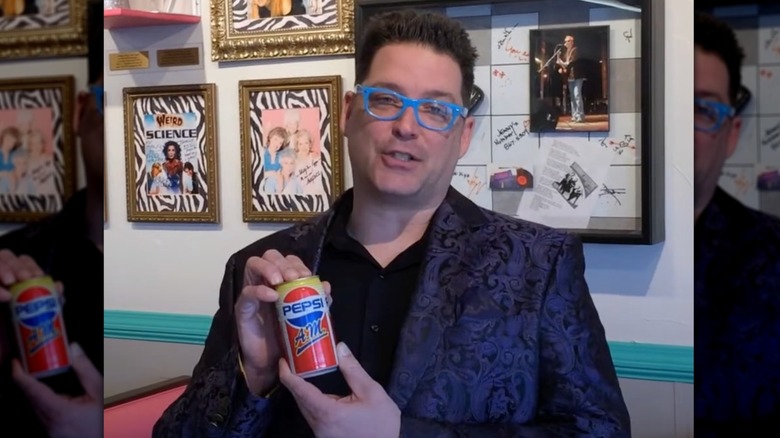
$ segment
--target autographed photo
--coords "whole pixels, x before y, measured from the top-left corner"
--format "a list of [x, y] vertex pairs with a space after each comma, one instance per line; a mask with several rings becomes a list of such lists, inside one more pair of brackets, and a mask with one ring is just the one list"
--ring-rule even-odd
[[57, 212], [63, 207], [66, 199], [73, 193], [75, 185], [74, 140], [72, 129], [73, 111], [73, 77], [54, 77], [50, 78], [8, 80], [0, 81], [0, 221], [33, 221]]
[[530, 66], [530, 82], [531, 132], [565, 131], [588, 132], [609, 132], [609, 26], [585, 26], [576, 27], [534, 30], [530, 31], [530, 45], [532, 62]]
[[215, 134], [213, 85], [208, 84], [191, 86], [136, 88], [125, 89], [127, 161], [128, 167], [129, 221], [168, 221], [217, 222], [216, 155], [214, 143]]
[[86, 34], [85, 29], [87, 0], [0, 0], [0, 58], [18, 58], [67, 55], [80, 55], [86, 53]]
[[342, 183], [340, 135], [338, 131], [340, 88], [340, 77], [323, 77], [274, 80], [241, 81], [242, 144], [244, 215], [246, 221], [279, 221], [303, 219], [327, 210], [333, 201], [341, 192]]

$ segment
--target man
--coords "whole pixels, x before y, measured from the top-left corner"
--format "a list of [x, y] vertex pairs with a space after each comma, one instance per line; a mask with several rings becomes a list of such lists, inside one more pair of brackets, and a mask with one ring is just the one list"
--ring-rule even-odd
[[775, 417], [780, 410], [780, 258], [780, 220], [746, 207], [717, 187], [724, 161], [735, 151], [742, 123], [736, 109], [740, 87], [743, 53], [732, 30], [709, 16], [698, 14], [695, 23], [695, 163], [694, 170], [695, 192], [695, 374], [694, 393], [697, 436], [714, 433], [718, 436], [753, 436], [748, 431], [763, 425], [776, 425]]
[[[79, 92], [77, 99], [74, 120], [74, 132], [79, 137], [87, 185], [69, 198], [61, 211], [53, 216], [0, 237], [0, 418], [2, 425], [1, 436], [77, 438], [102, 437], [103, 299], [103, 244], [104, 128], [103, 117], [97, 106], [96, 93]], [[15, 282], [48, 273], [58, 284], [64, 298], [63, 317], [71, 347], [72, 371], [40, 381], [25, 373], [19, 362], [11, 316], [6, 302], [11, 298], [7, 289]], [[96, 3], [91, 3], [89, 11], [89, 80], [95, 90], [102, 88], [102, 8]]]
[[570, 35], [566, 35], [564, 39], [564, 44], [565, 50], [563, 60], [559, 52], [556, 62], [559, 66], [559, 73], [563, 75], [567, 80], [571, 110], [571, 121], [577, 123], [585, 122], [584, 107], [582, 89], [584, 78], [576, 64], [577, 60], [577, 49], [574, 42], [574, 37]]
[[[349, 140], [354, 186], [325, 214], [255, 242], [230, 257], [221, 289], [219, 306], [203, 353], [185, 393], [168, 408], [155, 427], [154, 436], [372, 437], [509, 436], [630, 437], [628, 416], [599, 318], [585, 284], [582, 245], [576, 237], [481, 209], [449, 186], [456, 163], [467, 151], [475, 122], [464, 107], [473, 85], [476, 54], [464, 29], [443, 15], [398, 10], [372, 19], [357, 59], [356, 90], [345, 94], [340, 127]], [[275, 335], [274, 285], [316, 273], [332, 293], [331, 315], [339, 353], [339, 371], [304, 380], [291, 374]]]

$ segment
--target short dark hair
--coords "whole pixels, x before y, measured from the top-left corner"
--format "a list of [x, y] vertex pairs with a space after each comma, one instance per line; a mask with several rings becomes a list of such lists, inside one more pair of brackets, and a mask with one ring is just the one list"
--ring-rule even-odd
[[738, 94], [741, 84], [741, 70], [744, 57], [744, 52], [739, 44], [732, 28], [725, 23], [704, 12], [697, 11], [695, 16], [694, 39], [695, 46], [707, 53], [716, 55], [725, 63], [729, 76], [729, 97], [732, 104], [736, 103]]
[[416, 43], [430, 48], [438, 53], [451, 56], [460, 67], [462, 78], [461, 93], [464, 105], [468, 104], [474, 82], [474, 69], [477, 53], [471, 42], [467, 31], [457, 22], [446, 16], [439, 13], [406, 9], [382, 13], [371, 18], [363, 35], [363, 40], [356, 58], [356, 82], [361, 83], [367, 76], [376, 53], [384, 46], [395, 43]]

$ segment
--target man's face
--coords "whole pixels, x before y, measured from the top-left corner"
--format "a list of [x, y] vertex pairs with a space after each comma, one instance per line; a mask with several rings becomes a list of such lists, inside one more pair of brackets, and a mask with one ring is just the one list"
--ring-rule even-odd
[[[397, 121], [378, 121], [364, 110], [363, 97], [350, 92], [345, 95], [341, 127], [349, 142], [348, 148], [355, 187], [360, 187], [371, 195], [411, 201], [414, 205], [429, 205], [440, 200], [449, 187], [457, 160], [467, 152], [473, 126], [473, 118], [463, 119], [460, 115], [449, 131], [432, 131], [419, 125], [411, 108], [407, 108]], [[363, 85], [387, 88], [411, 98], [431, 98], [462, 105], [461, 90], [462, 81], [460, 68], [453, 58], [416, 44], [394, 43], [383, 47], [377, 51]]]
[[567, 49], [571, 49], [574, 45], [574, 38], [571, 36], [566, 36], [564, 40], [564, 44]]
[[[709, 196], [717, 185], [724, 162], [734, 151], [738, 142], [741, 120], [737, 117], [726, 119], [718, 130], [714, 132], [706, 132], [694, 129], [694, 187], [696, 196]], [[694, 87], [695, 97], [730, 105], [729, 92], [729, 74], [725, 64], [718, 56], [703, 51], [696, 46], [695, 51], [695, 76]]]

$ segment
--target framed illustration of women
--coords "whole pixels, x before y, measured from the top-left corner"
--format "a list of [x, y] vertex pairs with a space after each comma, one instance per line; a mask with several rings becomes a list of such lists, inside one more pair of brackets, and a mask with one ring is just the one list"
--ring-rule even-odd
[[234, 61], [251, 59], [353, 54], [354, 50], [354, 0], [211, 0], [212, 61]]
[[84, 55], [87, 49], [86, 36], [86, 0], [0, 0], [0, 59]]
[[241, 121], [243, 211], [245, 222], [266, 222], [302, 220], [327, 210], [343, 188], [343, 176], [341, 156], [341, 138], [338, 127], [341, 80], [340, 76], [240, 81]]

